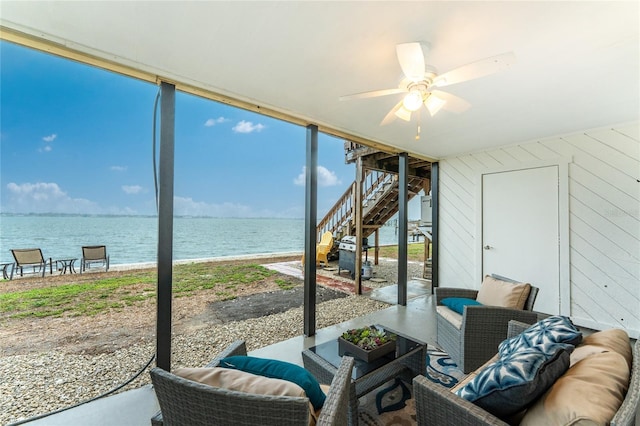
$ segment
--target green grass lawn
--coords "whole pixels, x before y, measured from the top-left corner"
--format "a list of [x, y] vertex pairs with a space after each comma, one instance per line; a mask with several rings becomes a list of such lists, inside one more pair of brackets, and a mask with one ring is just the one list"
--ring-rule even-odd
[[[408, 260], [413, 261], [424, 261], [424, 242], [417, 243], [409, 243], [407, 246], [407, 253]], [[379, 255], [383, 257], [393, 258], [398, 259], [398, 245], [392, 246], [383, 246], [379, 248]]]
[[[119, 276], [94, 280], [53, 286], [22, 291], [9, 292], [0, 294], [0, 316], [17, 318], [26, 317], [58, 317], [64, 315], [93, 315], [111, 309], [121, 309], [156, 297], [157, 270], [149, 269]], [[219, 299], [226, 300], [234, 298], [234, 290], [241, 286], [260, 282], [278, 273], [257, 264], [231, 265], [214, 265], [205, 263], [175, 265], [173, 273], [173, 292], [175, 297], [185, 297], [202, 290], [213, 290]], [[275, 281], [280, 288], [293, 288], [297, 283], [281, 277]]]
[[[93, 315], [110, 310], [119, 310], [142, 303], [156, 297], [157, 269], [148, 269], [102, 278], [98, 275], [85, 275], [72, 278], [80, 281], [21, 291], [0, 293], [0, 318], [26, 318]], [[173, 297], [185, 297], [204, 290], [212, 291], [218, 300], [227, 300], [235, 298], [236, 290], [271, 279], [276, 286], [286, 290], [299, 285], [299, 281], [277, 273], [257, 264], [217, 265], [213, 263], [193, 263], [176, 265], [173, 270]], [[408, 244], [408, 260], [421, 262], [424, 258], [424, 242]], [[381, 257], [397, 258], [397, 246], [382, 246], [379, 253]]]

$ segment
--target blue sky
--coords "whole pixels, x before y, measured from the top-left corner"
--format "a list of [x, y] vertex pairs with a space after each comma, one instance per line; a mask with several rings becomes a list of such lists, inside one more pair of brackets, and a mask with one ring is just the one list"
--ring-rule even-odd
[[[0, 212], [8, 213], [118, 214], [155, 215], [152, 143], [153, 104], [158, 88], [154, 85], [6, 42], [0, 40]], [[304, 218], [305, 128], [179, 92], [176, 96], [174, 214], [222, 217], [269, 217]], [[318, 179], [318, 218], [322, 217], [354, 180], [355, 167], [344, 163], [343, 140], [321, 134], [319, 138]]]

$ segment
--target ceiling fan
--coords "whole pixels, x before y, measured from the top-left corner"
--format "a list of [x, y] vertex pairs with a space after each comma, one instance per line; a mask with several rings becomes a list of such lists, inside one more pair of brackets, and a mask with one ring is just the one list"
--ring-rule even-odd
[[515, 62], [515, 55], [511, 52], [494, 56], [462, 66], [442, 74], [438, 74], [436, 68], [425, 63], [425, 56], [429, 49], [429, 44], [422, 42], [410, 42], [396, 45], [397, 57], [405, 77], [401, 80], [397, 88], [378, 90], [343, 96], [338, 99], [342, 100], [361, 99], [402, 93], [406, 93], [402, 100], [396, 104], [382, 120], [381, 125], [386, 125], [393, 121], [396, 117], [410, 122], [412, 113], [420, 109], [423, 104], [432, 117], [441, 109], [459, 113], [466, 110], [471, 106], [468, 102], [457, 96], [435, 89], [489, 75], [507, 68]]

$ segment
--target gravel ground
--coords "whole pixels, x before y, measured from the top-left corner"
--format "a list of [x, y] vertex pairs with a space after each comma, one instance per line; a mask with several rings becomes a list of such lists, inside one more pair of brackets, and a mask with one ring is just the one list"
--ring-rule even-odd
[[[59, 352], [56, 348], [43, 352], [0, 356], [0, 424], [7, 424], [76, 404], [108, 391], [120, 385], [140, 371], [151, 358], [155, 350], [155, 341], [146, 340], [114, 351], [88, 355]], [[172, 363], [174, 367], [204, 365], [218, 352], [236, 339], [246, 339], [248, 351], [257, 349], [295, 336], [303, 334], [303, 310], [301, 306], [281, 313], [243, 320], [191, 328], [188, 334], [174, 334], [172, 342]], [[350, 295], [317, 304], [317, 329], [322, 328], [389, 307], [384, 303], [374, 301], [365, 296]], [[367, 287], [378, 287], [394, 283], [398, 265], [395, 261], [381, 260], [380, 264], [374, 267], [374, 277], [386, 279], [384, 283], [364, 282]], [[149, 373], [145, 371], [131, 383], [118, 391], [132, 389], [150, 383]], [[422, 263], [410, 263], [408, 277], [421, 277]], [[319, 271], [319, 273], [339, 279], [334, 271]]]

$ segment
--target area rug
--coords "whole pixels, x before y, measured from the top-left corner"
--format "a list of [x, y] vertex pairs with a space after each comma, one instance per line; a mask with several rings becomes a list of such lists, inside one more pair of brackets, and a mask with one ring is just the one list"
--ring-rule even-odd
[[[358, 415], [360, 425], [371, 426], [409, 426], [417, 424], [416, 417], [415, 403], [412, 397], [412, 384], [396, 378], [361, 398]], [[446, 353], [439, 349], [430, 345], [427, 351], [427, 366], [426, 377], [433, 382], [446, 387], [451, 388], [464, 378], [462, 371], [457, 369], [456, 365]]]
[[427, 367], [426, 376], [432, 381], [448, 388], [452, 388], [461, 380], [466, 376], [462, 371], [458, 369], [454, 361], [444, 352], [438, 348], [429, 346], [427, 352]]

